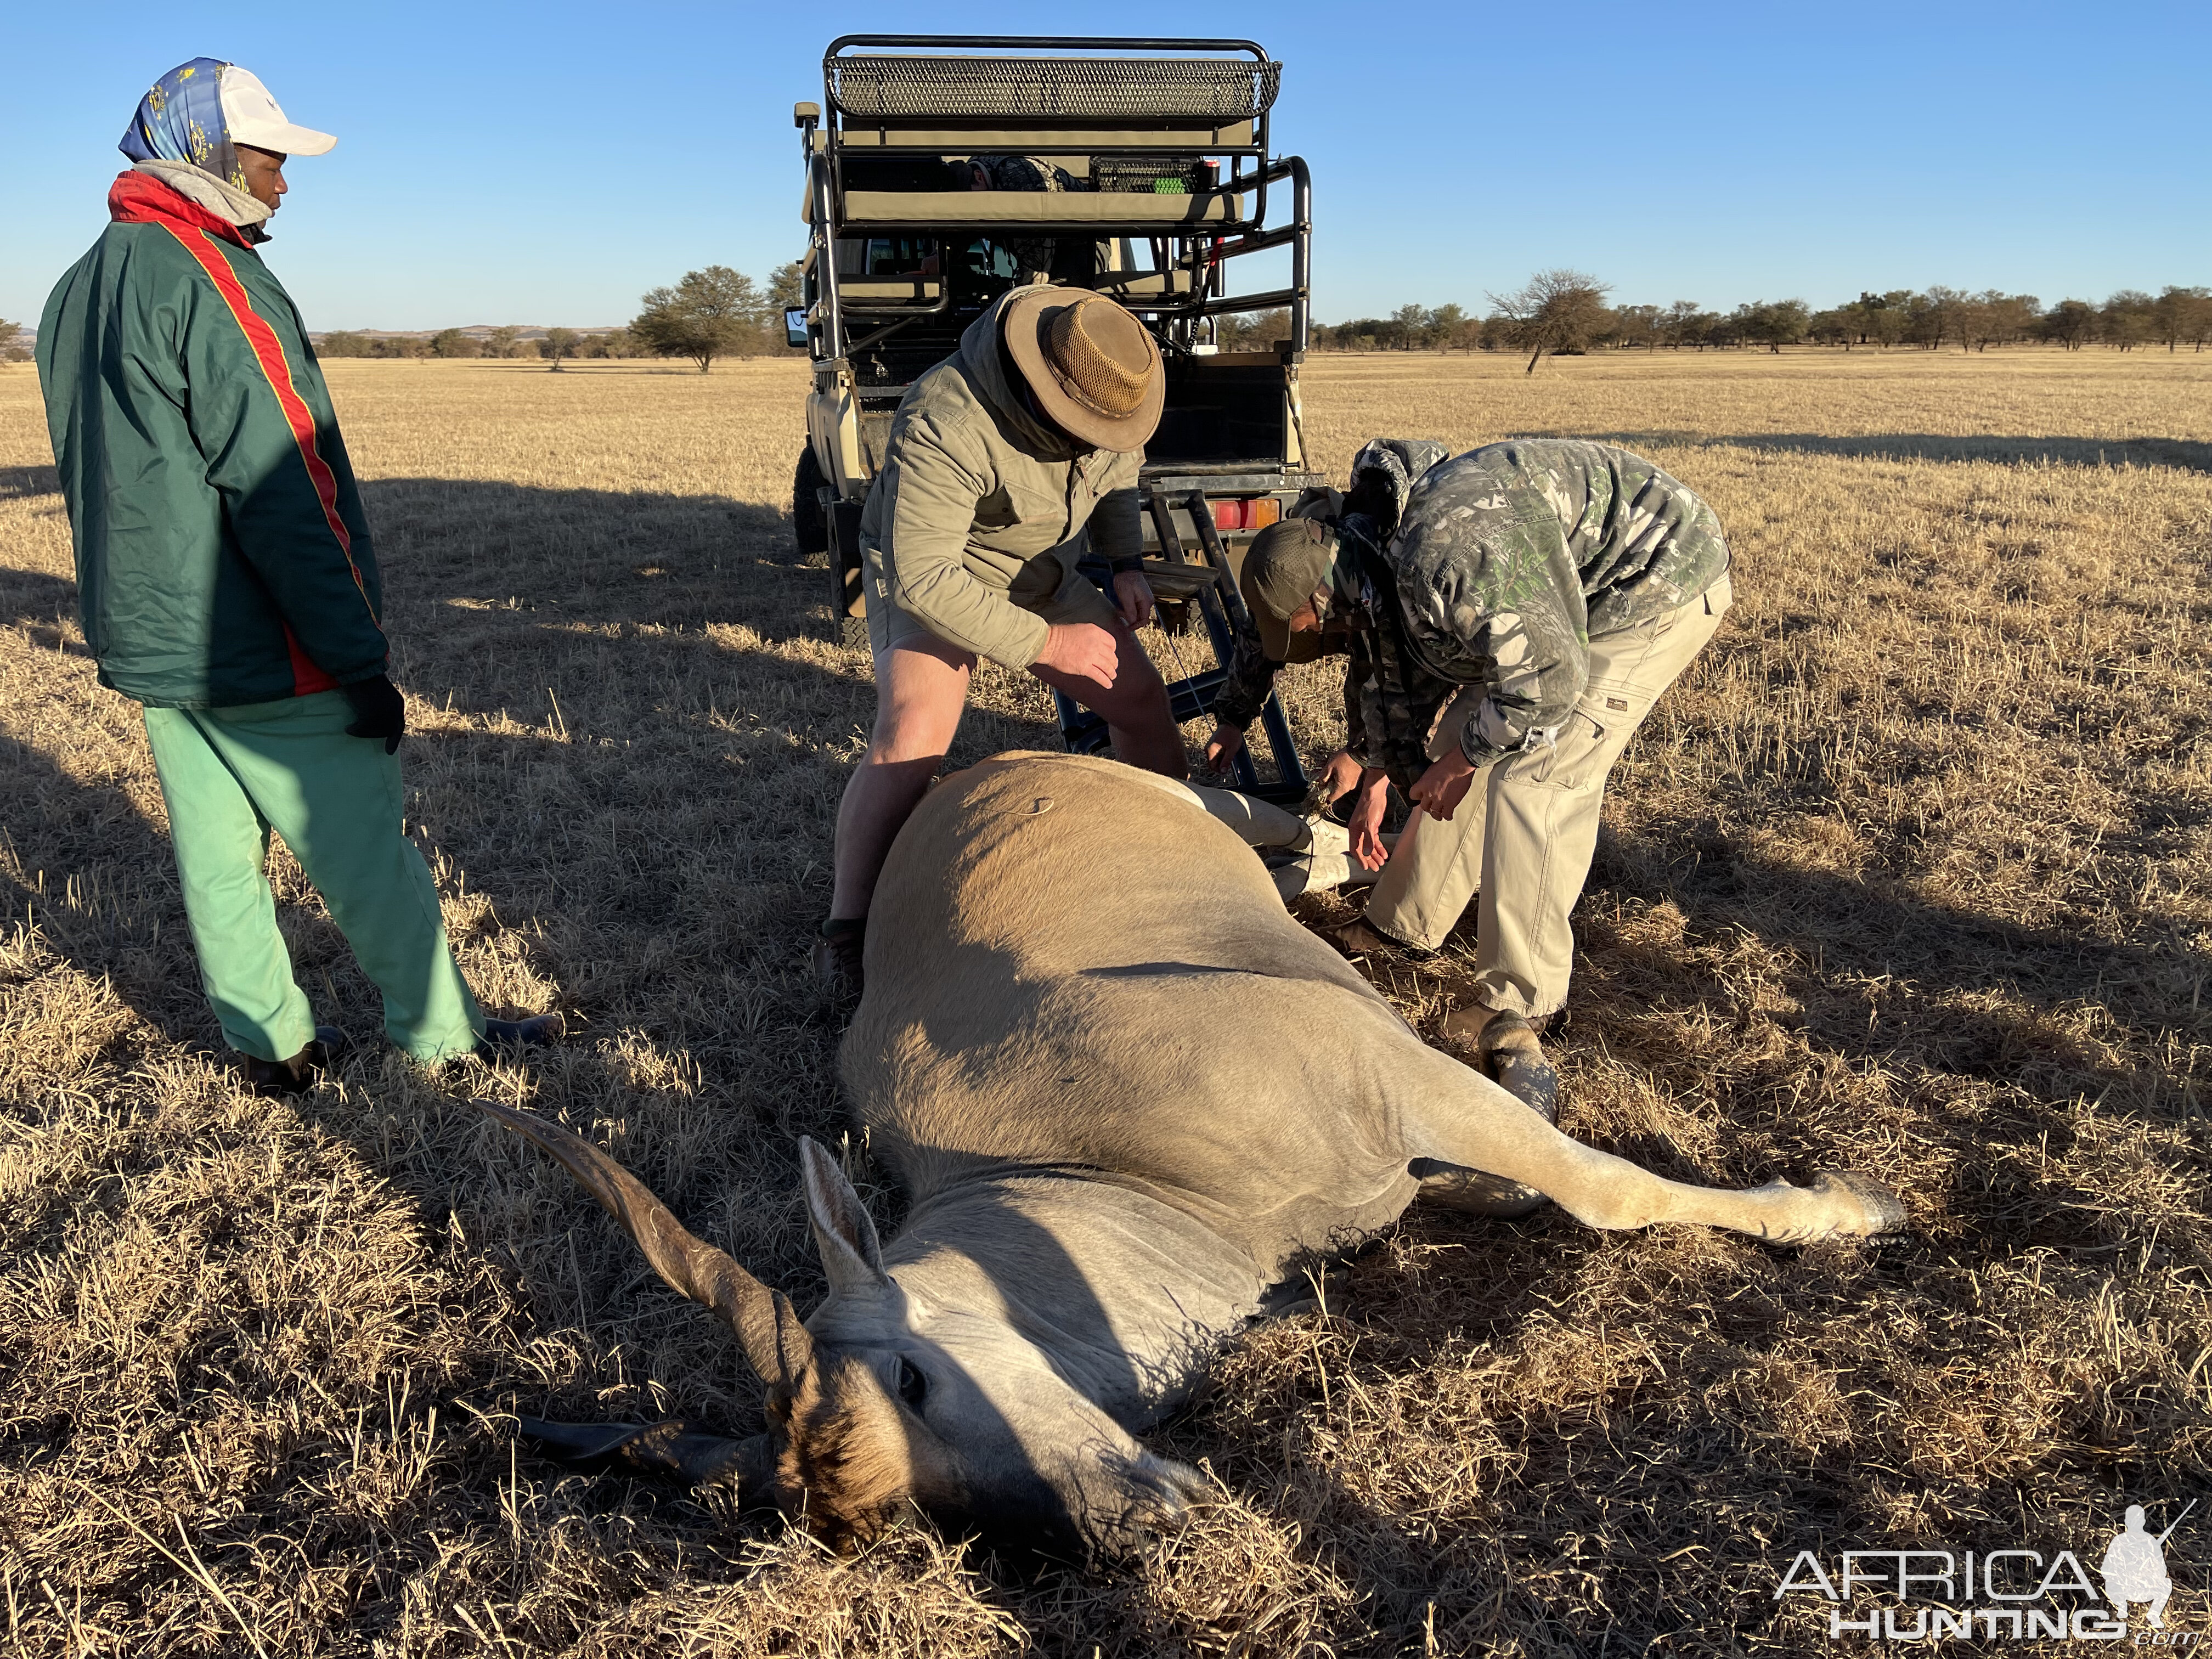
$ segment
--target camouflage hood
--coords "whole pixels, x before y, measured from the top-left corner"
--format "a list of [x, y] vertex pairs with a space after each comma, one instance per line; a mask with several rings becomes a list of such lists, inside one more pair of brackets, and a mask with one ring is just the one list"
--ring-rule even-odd
[[1369, 441], [1353, 459], [1343, 504], [1344, 513], [1362, 514], [1372, 522], [1378, 538], [1386, 541], [1397, 529], [1416, 480], [1448, 457], [1448, 447], [1439, 441], [1376, 438]]

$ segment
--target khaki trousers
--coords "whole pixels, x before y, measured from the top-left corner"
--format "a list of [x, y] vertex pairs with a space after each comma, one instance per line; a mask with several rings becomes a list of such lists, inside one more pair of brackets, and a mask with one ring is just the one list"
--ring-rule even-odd
[[[1486, 1006], [1534, 1018], [1559, 1008], [1566, 999], [1574, 951], [1570, 914], [1582, 890], [1595, 851], [1606, 776], [1654, 703], [1711, 638], [1733, 599], [1726, 574], [1706, 593], [1650, 623], [1590, 641], [1589, 686], [1553, 746], [1511, 756], [1480, 773], [1450, 821], [1433, 820], [1417, 811], [1372, 890], [1364, 919], [1382, 933], [1424, 949], [1439, 947], [1479, 890], [1475, 997]], [[1455, 747], [1483, 691], [1470, 686], [1447, 704], [1431, 732], [1427, 750], [1432, 760]]]

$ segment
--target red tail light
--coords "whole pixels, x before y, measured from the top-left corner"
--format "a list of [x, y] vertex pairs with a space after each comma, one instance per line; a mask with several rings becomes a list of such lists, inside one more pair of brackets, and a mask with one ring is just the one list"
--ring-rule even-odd
[[1278, 522], [1280, 516], [1280, 503], [1273, 496], [1217, 501], [1212, 503], [1213, 520], [1217, 530], [1231, 531], [1256, 530]]

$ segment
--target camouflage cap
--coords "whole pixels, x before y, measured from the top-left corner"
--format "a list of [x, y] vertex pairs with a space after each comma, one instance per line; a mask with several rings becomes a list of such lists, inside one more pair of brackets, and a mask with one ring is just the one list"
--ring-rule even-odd
[[1322, 653], [1318, 631], [1292, 635], [1288, 620], [1310, 603], [1316, 592], [1328, 586], [1339, 542], [1334, 527], [1318, 520], [1292, 518], [1267, 527], [1255, 538], [1244, 559], [1239, 586], [1257, 629], [1266, 656], [1279, 662], [1314, 661]]

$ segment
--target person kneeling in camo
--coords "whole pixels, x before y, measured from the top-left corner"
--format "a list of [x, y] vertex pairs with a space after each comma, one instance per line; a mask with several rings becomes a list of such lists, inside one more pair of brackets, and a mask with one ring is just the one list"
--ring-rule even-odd
[[1349, 949], [1437, 948], [1480, 892], [1473, 1005], [1454, 1012], [1444, 1030], [1485, 1060], [1504, 1045], [1523, 1049], [1567, 999], [1574, 948], [1569, 915], [1589, 871], [1607, 771], [1656, 701], [1712, 637], [1732, 600], [1729, 549], [1712, 509], [1684, 485], [1630, 451], [1589, 441], [1532, 441], [1495, 444], [1430, 467], [1411, 483], [1395, 533], [1377, 537], [1371, 517], [1347, 512], [1337, 523], [1294, 519], [1261, 532], [1248, 556], [1242, 585], [1268, 663], [1297, 660], [1328, 628], [1365, 635], [1366, 679], [1346, 691], [1363, 710], [1364, 749], [1351, 820], [1353, 853], [1370, 866], [1381, 862], [1388, 783], [1395, 781], [1416, 807], [1358, 921], [1339, 934]]
[[254, 250], [284, 192], [288, 155], [327, 152], [335, 138], [289, 124], [259, 81], [235, 65], [199, 58], [165, 75], [138, 106], [119, 148], [135, 164], [110, 189], [111, 225], [53, 291], [38, 331], [36, 354], [74, 543], [82, 627], [102, 684], [139, 702], [168, 817], [202, 984], [256, 1091], [289, 1094], [311, 1085], [343, 1034], [316, 1024], [294, 976], [263, 866], [272, 830], [294, 853], [382, 998], [386, 1034], [417, 1061], [552, 1041], [559, 1015], [508, 1023], [483, 1018], [451, 957], [431, 873], [404, 832], [398, 748], [404, 729], [404, 700], [389, 679], [378, 572], [361, 502], [325, 386], [290, 298]]

